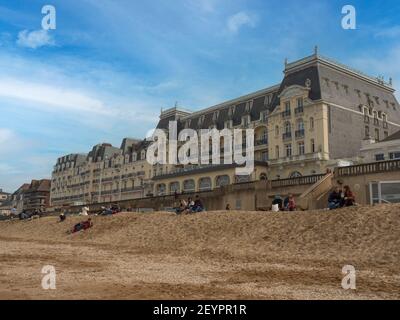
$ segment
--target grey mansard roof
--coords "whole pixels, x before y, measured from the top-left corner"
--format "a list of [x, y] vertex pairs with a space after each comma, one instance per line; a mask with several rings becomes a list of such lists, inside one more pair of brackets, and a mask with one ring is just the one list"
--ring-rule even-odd
[[[185, 128], [186, 122], [190, 122], [188, 127], [193, 129], [208, 128], [215, 124], [219, 130], [224, 127], [225, 121], [232, 120], [234, 126], [239, 125], [243, 116], [246, 115], [246, 104], [251, 100], [253, 104], [249, 114], [252, 121], [260, 119], [260, 113], [264, 111], [272, 112], [280, 102], [279, 95], [286, 87], [294, 85], [305, 86], [307, 81], [310, 85], [309, 98], [314, 101], [322, 100], [326, 102], [357, 111], [361, 110], [361, 105], [377, 109], [386, 113], [392, 122], [400, 123], [399, 104], [394, 95], [395, 91], [390, 84], [386, 83], [382, 80], [368, 76], [358, 71], [327, 58], [316, 54], [285, 65], [284, 78], [280, 84], [220, 104], [197, 112], [174, 114], [174, 108], [162, 113], [157, 128], [167, 129], [170, 120], [179, 120], [179, 129]], [[232, 118], [229, 118], [228, 113], [229, 108], [234, 106], [235, 110]], [[215, 111], [219, 112], [217, 121], [213, 121]], [[203, 115], [205, 120], [199, 127], [199, 119]], [[265, 98], [270, 95], [270, 100]]]

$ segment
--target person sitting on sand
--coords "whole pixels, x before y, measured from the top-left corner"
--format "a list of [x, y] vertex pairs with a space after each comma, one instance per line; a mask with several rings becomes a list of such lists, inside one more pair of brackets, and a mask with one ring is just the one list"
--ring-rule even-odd
[[190, 211], [192, 210], [195, 204], [195, 203], [190, 196], [188, 199], [187, 205], [187, 209]]
[[72, 230], [67, 233], [74, 233], [78, 232], [82, 230], [86, 230], [92, 227], [93, 227], [93, 223], [91, 222], [91, 218], [90, 218], [86, 221], [84, 221], [79, 223], [74, 226]]
[[89, 208], [90, 207], [85, 206], [81, 209], [83, 210], [78, 214], [81, 216], [88, 216]]
[[291, 194], [288, 196], [288, 200], [287, 209], [289, 211], [295, 211], [296, 209], [296, 205], [295, 200], [293, 194]]
[[181, 198], [180, 203], [178, 208], [176, 208], [176, 214], [184, 214], [187, 210], [187, 204], [185, 200]]
[[333, 192], [330, 193], [328, 200], [328, 206], [329, 210], [332, 210], [337, 209], [343, 206], [342, 192], [341, 191], [339, 187], [336, 187]]
[[272, 205], [278, 205], [279, 210], [282, 210], [283, 208], [283, 203], [282, 199], [279, 195], [275, 195], [274, 199], [272, 203]]
[[105, 216], [114, 214], [113, 213], [113, 211], [111, 207], [107, 207], [109, 208], [104, 208], [101, 214], [101, 215]]
[[200, 212], [204, 211], [204, 207], [202, 202], [199, 196], [200, 195], [196, 195], [196, 197], [193, 208], [192, 207], [192, 212], [197, 213], [195, 212]]
[[62, 212], [59, 217], [59, 222], [64, 222], [66, 220], [66, 216], [64, 212]]
[[355, 196], [353, 192], [351, 191], [350, 187], [346, 185], [345, 187], [344, 185], [344, 206], [348, 207], [349, 206], [354, 206], [355, 204]]
[[27, 210], [23, 210], [19, 215], [19, 219], [21, 220], [25, 220], [30, 218], [30, 215], [25, 211]]

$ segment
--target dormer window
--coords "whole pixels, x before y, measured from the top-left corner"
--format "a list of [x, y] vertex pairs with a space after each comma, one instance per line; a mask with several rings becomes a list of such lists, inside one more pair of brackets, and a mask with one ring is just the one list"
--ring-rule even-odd
[[202, 114], [199, 118], [198, 123], [199, 126], [202, 126], [204, 122], [205, 118], [204, 114], [203, 116]]
[[246, 109], [245, 107], [246, 112], [250, 112], [252, 108], [253, 104], [253, 101], [252, 100], [246, 103]]
[[248, 126], [250, 123], [250, 116], [243, 116], [242, 119], [242, 125], [244, 126]]
[[334, 84], [337, 90], [339, 90], [339, 83], [337, 81], [333, 81]]
[[215, 111], [217, 112], [214, 112], [213, 116], [213, 120], [215, 123], [218, 119], [219, 115], [219, 111]]
[[268, 111], [264, 111], [260, 113], [260, 121], [263, 122], [267, 122], [268, 120]]
[[264, 105], [267, 106], [271, 103], [271, 95], [266, 95], [264, 101]]

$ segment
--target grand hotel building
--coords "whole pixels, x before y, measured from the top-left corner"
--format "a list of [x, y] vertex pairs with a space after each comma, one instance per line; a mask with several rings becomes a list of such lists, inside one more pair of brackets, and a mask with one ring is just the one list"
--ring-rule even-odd
[[400, 106], [395, 97], [391, 79], [388, 84], [382, 78], [374, 78], [322, 56], [316, 50], [313, 55], [291, 63], [285, 62], [284, 76], [281, 83], [196, 112], [174, 108], [162, 111], [157, 128], [168, 131], [169, 120], [178, 121], [178, 130], [189, 128], [196, 129], [251, 128], [255, 129], [255, 170], [249, 177], [235, 176], [235, 165], [201, 166], [172, 166], [150, 165], [146, 160], [146, 149], [149, 145], [147, 141], [125, 138], [119, 148], [106, 144], [97, 145], [87, 154], [71, 154], [58, 159], [52, 175], [51, 204], [55, 206], [77, 203], [90, 203], [107, 202], [182, 192], [195, 192], [208, 190], [241, 181], [267, 179], [272, 180], [324, 173], [326, 169], [337, 164], [340, 159], [357, 159], [364, 140], [372, 138], [379, 141], [400, 130]]

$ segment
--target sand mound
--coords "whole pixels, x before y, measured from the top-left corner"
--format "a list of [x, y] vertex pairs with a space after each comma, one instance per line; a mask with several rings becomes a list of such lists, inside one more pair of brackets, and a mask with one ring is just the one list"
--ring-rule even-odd
[[[373, 207], [357, 207], [333, 211], [287, 212], [276, 213], [264, 212], [210, 212], [184, 216], [179, 216], [169, 213], [153, 213], [149, 214], [125, 213], [110, 217], [93, 217], [94, 228], [70, 236], [65, 232], [83, 218], [69, 217], [64, 223], [58, 223], [56, 216], [30, 221], [12, 221], [0, 222], [0, 241], [5, 243], [13, 241], [29, 248], [30, 244], [60, 247], [68, 246], [72, 251], [82, 247], [96, 249], [100, 260], [102, 255], [101, 250], [114, 256], [115, 261], [125, 259], [124, 267], [129, 268], [126, 260], [129, 255], [144, 256], [182, 257], [180, 261], [187, 259], [189, 264], [200, 262], [211, 268], [205, 272], [213, 272], [211, 266], [216, 265], [220, 268], [229, 268], [229, 276], [224, 288], [234, 283], [233, 279], [243, 277], [253, 283], [254, 278], [267, 277], [260, 269], [260, 264], [280, 265], [279, 270], [283, 272], [284, 266], [291, 270], [287, 275], [291, 279], [305, 276], [293, 270], [294, 265], [303, 270], [309, 268], [337, 268], [340, 274], [326, 275], [330, 283], [340, 277], [341, 266], [351, 264], [368, 273], [381, 273], [388, 277], [393, 277], [392, 289], [400, 290], [400, 283], [398, 275], [400, 260], [400, 205], [381, 205]], [[253, 298], [256, 291], [240, 286], [240, 293], [232, 297], [241, 297], [250, 291]], [[216, 297], [231, 297], [225, 293]], [[374, 284], [374, 288], [378, 291], [379, 284]], [[281, 272], [274, 275], [280, 279]], [[302, 294], [302, 297], [314, 297]], [[164, 297], [156, 294], [156, 298]]]

